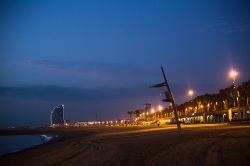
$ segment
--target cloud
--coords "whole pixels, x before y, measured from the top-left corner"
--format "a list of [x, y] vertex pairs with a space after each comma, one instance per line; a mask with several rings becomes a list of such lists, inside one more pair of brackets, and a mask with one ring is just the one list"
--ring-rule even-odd
[[[2, 79], [0, 86], [1, 85], [30, 85], [39, 84], [67, 86], [76, 86], [80, 87], [85, 86], [90, 87], [101, 86], [105, 86], [114, 87], [132, 85], [147, 81], [150, 78], [157, 76], [158, 75], [147, 69], [142, 69], [142, 67], [132, 65], [125, 63], [101, 62], [85, 62], [81, 61], [77, 62], [54, 61], [44, 60], [27, 60], [25, 61], [1, 61], [0, 64], [3, 68], [3, 71], [8, 71], [1, 73], [1, 77], [6, 79], [5, 83]], [[16, 77], [8, 77], [11, 75], [16, 75]], [[13, 70], [13, 65], [15, 67]], [[13, 81], [16, 79], [18, 81]]]
[[250, 22], [248, 21], [244, 21], [242, 22], [232, 22], [230, 23], [226, 22], [222, 23], [218, 23], [207, 25], [204, 27], [210, 30], [215, 31], [230, 33], [242, 32], [249, 31], [250, 29]]
[[[0, 86], [0, 97], [22, 99], [37, 99], [43, 101], [47, 101], [52, 102], [50, 101], [61, 102], [74, 102], [85, 101], [83, 102], [106, 100], [106, 101], [114, 99], [127, 99], [147, 97], [152, 98], [152, 97], [161, 100], [160, 94], [167, 90], [164, 88], [156, 88], [151, 89], [148, 84], [140, 84], [142, 85], [137, 85], [124, 87], [102, 88], [88, 89], [72, 87], [67, 87], [47, 85], [20, 86], [16, 87], [4, 86]], [[186, 95], [188, 88], [183, 84], [171, 84], [171, 89], [174, 95], [177, 102], [180, 103], [187, 99], [188, 96]], [[212, 85], [196, 85], [196, 95], [199, 95], [204, 89], [211, 89], [210, 91], [214, 90]]]
[[132, 76], [136, 74], [145, 74], [145, 70], [144, 72], [143, 70], [128, 64], [119, 63], [105, 62], [67, 62], [59, 61], [39, 60], [30, 60], [21, 62], [25, 65], [31, 66], [44, 69], [48, 69], [62, 71], [74, 72], [79, 73], [83, 75], [90, 76], [94, 77], [98, 75], [101, 76], [112, 77], [120, 75], [120, 76], [125, 75], [130, 75]]
[[53, 86], [33, 85], [35, 86], [31, 86], [9, 87], [5, 87], [1, 86], [0, 89], [0, 96], [5, 97], [10, 97], [26, 99], [38, 99], [48, 101], [80, 101], [101, 100], [113, 99], [124, 98], [139, 97], [147, 95], [148, 89], [148, 87], [137, 87], [117, 88], [95, 89], [87, 89], [68, 87]]
[[226, 21], [213, 23], [206, 25], [203, 28], [213, 31], [218, 32], [232, 33], [245, 32], [250, 30], [250, 15], [248, 14], [244, 15], [240, 16], [242, 17], [238, 17], [236, 16], [231, 18], [230, 21]]

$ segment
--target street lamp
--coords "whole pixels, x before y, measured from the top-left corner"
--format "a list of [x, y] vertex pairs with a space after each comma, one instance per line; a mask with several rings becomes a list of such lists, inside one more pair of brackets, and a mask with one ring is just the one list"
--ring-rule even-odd
[[156, 113], [155, 112], [154, 109], [151, 110], [153, 115], [155, 113], [155, 119], [156, 121]]
[[194, 92], [191, 90], [190, 89], [188, 93], [192, 100], [193, 94]]
[[162, 108], [160, 104], [158, 107], [159, 111], [161, 114], [161, 119], [162, 117]]
[[239, 101], [238, 100], [238, 98], [236, 86], [236, 78], [238, 74], [236, 71], [232, 70], [229, 74], [230, 76], [233, 80], [233, 86], [235, 93], [234, 107], [236, 105], [236, 101], [235, 100]]
[[236, 85], [235, 80], [236, 80], [236, 76], [239, 74], [235, 71], [233, 69], [230, 73], [230, 77], [233, 78], [233, 84]]
[[191, 99], [192, 105], [192, 110], [190, 111], [193, 111], [194, 104], [192, 98], [193, 100], [193, 94], [194, 94], [193, 90], [189, 90], [189, 92], [188, 93]]
[[[188, 93], [191, 99], [192, 105], [191, 111], [191, 115], [194, 116], [194, 108], [193, 95], [194, 94], [193, 90], [189, 90], [189, 92]], [[193, 117], [194, 122], [193, 120], [194, 124], [195, 122], [195, 118]]]
[[238, 73], [236, 71], [232, 70], [231, 71], [229, 74], [230, 76], [233, 80], [233, 86], [235, 93], [234, 99], [235, 97], [234, 102], [234, 107], [236, 103], [237, 100], [237, 110], [238, 114], [237, 115], [239, 120], [240, 115], [239, 108], [240, 104], [239, 106], [239, 98], [238, 100], [239, 95], [237, 90], [236, 79], [237, 75], [238, 77]]

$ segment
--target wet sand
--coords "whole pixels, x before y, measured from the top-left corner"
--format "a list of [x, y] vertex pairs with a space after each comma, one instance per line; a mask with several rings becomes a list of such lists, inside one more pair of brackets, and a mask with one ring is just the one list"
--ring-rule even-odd
[[44, 129], [28, 130], [10, 131], [0, 132], [3, 134], [54, 134], [60, 136], [56, 139], [43, 145], [12, 154], [0, 157], [0, 165], [8, 166], [9, 165], [58, 165], [62, 166], [73, 165], [85, 166], [108, 165], [114, 166], [142, 165], [156, 166], [163, 165], [250, 165], [250, 125], [214, 124], [192, 124], [190, 125], [182, 125], [182, 130], [177, 132], [176, 125], [148, 126], [116, 127], [98, 127], [70, 129]]

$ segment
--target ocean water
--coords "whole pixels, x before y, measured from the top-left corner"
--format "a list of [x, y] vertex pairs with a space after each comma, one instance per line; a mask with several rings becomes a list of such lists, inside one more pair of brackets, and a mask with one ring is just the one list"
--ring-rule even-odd
[[24, 149], [32, 147], [37, 145], [42, 144], [52, 139], [54, 137], [48, 137], [45, 135], [42, 136], [38, 135], [13, 135], [9, 136], [0, 136], [0, 156], [4, 155], [5, 154], [17, 152]]

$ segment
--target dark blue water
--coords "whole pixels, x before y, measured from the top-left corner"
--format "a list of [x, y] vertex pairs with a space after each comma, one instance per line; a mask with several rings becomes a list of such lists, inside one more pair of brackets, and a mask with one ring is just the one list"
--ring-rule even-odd
[[0, 156], [1, 156], [5, 154], [12, 153], [28, 148], [44, 143], [48, 141], [48, 139], [41, 139], [43, 138], [39, 135], [14, 135], [12, 136], [0, 136]]

